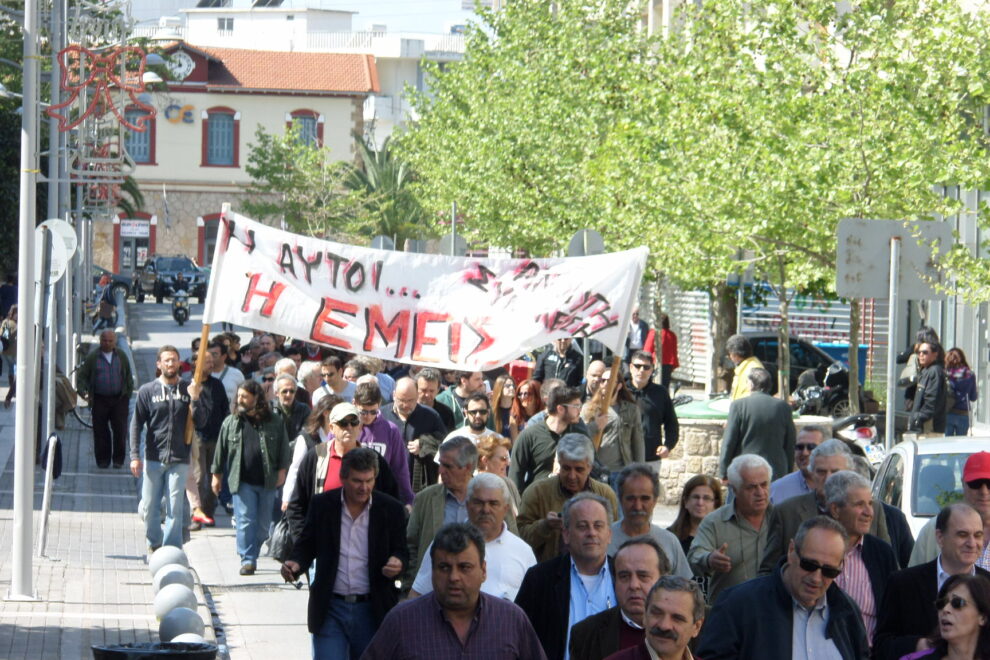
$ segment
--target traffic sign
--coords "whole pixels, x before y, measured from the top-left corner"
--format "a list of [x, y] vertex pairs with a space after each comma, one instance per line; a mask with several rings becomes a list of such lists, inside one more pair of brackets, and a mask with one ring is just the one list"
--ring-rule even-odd
[[602, 254], [604, 253], [604, 240], [602, 236], [598, 231], [591, 229], [582, 229], [575, 233], [569, 244], [567, 256], [572, 257], [588, 256]]
[[37, 226], [36, 230], [35, 245], [35, 282], [42, 282], [42, 272], [43, 253], [45, 242], [45, 233], [50, 231], [52, 240], [50, 241], [51, 249], [51, 258], [47, 280], [48, 285], [58, 281], [65, 273], [68, 263], [68, 258], [65, 244], [56, 233], [43, 226]]
[[40, 226], [48, 227], [54, 234], [60, 237], [65, 247], [67, 259], [71, 260], [77, 250], [78, 240], [74, 229], [67, 221], [57, 218], [53, 218], [43, 221]]

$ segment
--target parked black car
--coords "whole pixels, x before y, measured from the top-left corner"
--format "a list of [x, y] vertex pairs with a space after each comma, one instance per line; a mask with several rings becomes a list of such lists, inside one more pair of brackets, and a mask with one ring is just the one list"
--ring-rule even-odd
[[[847, 367], [824, 351], [808, 341], [799, 337], [791, 336], [789, 340], [790, 362], [790, 391], [794, 392], [799, 386], [798, 380], [804, 371], [813, 371], [816, 385], [828, 387], [829, 391], [826, 395], [828, 412], [835, 416], [845, 416], [849, 414], [850, 408], [848, 402], [849, 374]], [[773, 394], [777, 393], [778, 353], [779, 340], [776, 332], [743, 332], [752, 345], [754, 354], [771, 374], [773, 385]]]
[[126, 299], [131, 293], [131, 278], [128, 276], [111, 272], [95, 264], [92, 266], [93, 284], [93, 291], [97, 288], [100, 279], [105, 275], [111, 277], [111, 284], [113, 292], [121, 291]]
[[180, 272], [187, 283], [185, 288], [190, 295], [198, 298], [200, 302], [204, 302], [207, 288], [207, 277], [189, 257], [178, 255], [173, 256], [153, 255], [147, 259], [140, 273], [141, 288], [145, 294], [153, 295], [158, 303], [162, 303], [165, 296], [169, 296], [173, 293], [176, 277]]

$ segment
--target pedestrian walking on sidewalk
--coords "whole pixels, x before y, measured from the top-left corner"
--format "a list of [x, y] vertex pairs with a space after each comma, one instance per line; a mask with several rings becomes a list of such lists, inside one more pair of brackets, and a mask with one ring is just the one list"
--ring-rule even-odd
[[100, 345], [85, 358], [77, 373], [77, 393], [90, 403], [93, 423], [94, 454], [98, 468], [108, 469], [112, 463], [115, 468], [122, 468], [126, 455], [126, 436], [130, 397], [133, 392], [133, 376], [126, 354], [117, 347], [117, 339], [115, 331], [108, 329], [101, 331], [99, 339]]
[[224, 468], [227, 469], [230, 489], [233, 495], [236, 524], [236, 547], [241, 559], [240, 575], [253, 575], [262, 544], [267, 539], [277, 488], [284, 483], [290, 463], [289, 443], [282, 419], [273, 415], [261, 385], [252, 380], [246, 380], [237, 386], [236, 411], [225, 419], [221, 428], [211, 468], [213, 493], [219, 494], [222, 484]]
[[[180, 359], [178, 349], [169, 344], [159, 348], [156, 365], [161, 375], [153, 381], [145, 384], [138, 390], [130, 435], [131, 471], [135, 477], [143, 475], [142, 502], [141, 509], [144, 513], [147, 539], [152, 551], [164, 544], [181, 547], [185, 505], [184, 498], [190, 458], [190, 445], [185, 443], [186, 427], [192, 411], [192, 423], [201, 427], [206, 421], [206, 409], [197, 403], [203, 386], [197, 383], [186, 383], [179, 380]], [[146, 431], [145, 458], [143, 463], [139, 452], [141, 433]], [[164, 530], [158, 514], [163, 495], [166, 499]]]
[[345, 453], [340, 464], [340, 479], [342, 486], [313, 496], [305, 523], [288, 560], [282, 565], [281, 574], [286, 581], [293, 582], [316, 560], [316, 574], [310, 590], [307, 622], [312, 638], [314, 660], [357, 660], [371, 641], [386, 614], [397, 604], [399, 593], [395, 580], [409, 564], [409, 556], [405, 536], [405, 508], [399, 501], [373, 488], [381, 461], [373, 449], [362, 447]]

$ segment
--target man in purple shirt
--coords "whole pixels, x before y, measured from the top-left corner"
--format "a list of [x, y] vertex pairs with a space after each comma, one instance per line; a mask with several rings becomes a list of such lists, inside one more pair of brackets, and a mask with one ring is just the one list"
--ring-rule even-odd
[[821, 426], [813, 425], [808, 425], [801, 428], [797, 436], [794, 452], [795, 466], [794, 471], [773, 481], [770, 488], [770, 501], [775, 506], [790, 498], [812, 492], [814, 485], [814, 477], [809, 468], [811, 452], [826, 439], [826, 432]]
[[415, 496], [413, 492], [409, 471], [409, 452], [397, 426], [381, 415], [382, 394], [377, 384], [372, 382], [362, 382], [356, 386], [353, 402], [359, 411], [360, 420], [364, 426], [359, 442], [362, 446], [371, 447], [385, 459], [391, 469], [399, 488], [400, 499], [410, 510]]
[[481, 592], [481, 585], [486, 580], [485, 541], [480, 531], [468, 523], [451, 523], [442, 527], [435, 537], [431, 550], [433, 592], [403, 603], [389, 612], [361, 660], [398, 660], [418, 658], [441, 660], [469, 657], [532, 660], [545, 660], [546, 656], [532, 626], [521, 609], [511, 602]]

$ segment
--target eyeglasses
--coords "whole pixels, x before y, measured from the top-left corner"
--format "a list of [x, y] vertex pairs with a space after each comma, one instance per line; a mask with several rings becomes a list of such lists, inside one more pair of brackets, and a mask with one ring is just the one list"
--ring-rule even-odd
[[697, 494], [692, 494], [686, 499], [693, 501], [710, 502], [714, 502], [715, 498], [711, 495]]
[[630, 368], [645, 370], [649, 370], [653, 368], [652, 365], [648, 364], [636, 363], [632, 363]]
[[841, 568], [825, 565], [813, 560], [803, 558], [798, 554], [799, 565], [802, 570], [811, 573], [821, 570], [823, 578], [832, 579], [836, 578], [843, 572]]
[[950, 605], [955, 610], [960, 610], [966, 607], [969, 602], [961, 596], [955, 595], [950, 598], [946, 597], [938, 598], [934, 602], [937, 611], [944, 609], [946, 605]]
[[975, 480], [966, 482], [967, 487], [973, 490], [979, 490], [986, 486], [990, 490], [990, 479], [979, 479]]
[[467, 410], [465, 414], [472, 416], [486, 416], [489, 414], [489, 410], [485, 409], [480, 409], [476, 410]]
[[360, 416], [369, 417], [377, 416], [380, 410], [376, 409], [374, 410], [360, 410], [359, 412]]
[[576, 408], [580, 409], [583, 405], [579, 403], [575, 403], [573, 404], [560, 404], [565, 407], [572, 408]]
[[361, 423], [358, 419], [352, 418], [350, 419], [345, 419], [334, 423], [342, 428], [354, 428], [359, 427]]
[[272, 377], [264, 377], [263, 380], [263, 382], [274, 382], [276, 378]]
[[917, 352], [918, 355], [926, 355], [931, 354], [934, 352], [927, 349], [919, 349]]
[[296, 389], [283, 389], [278, 392], [281, 394], [290, 394], [295, 393]]
[[795, 445], [795, 451], [806, 451], [810, 452], [814, 450], [818, 445], [809, 443], [799, 443]]

